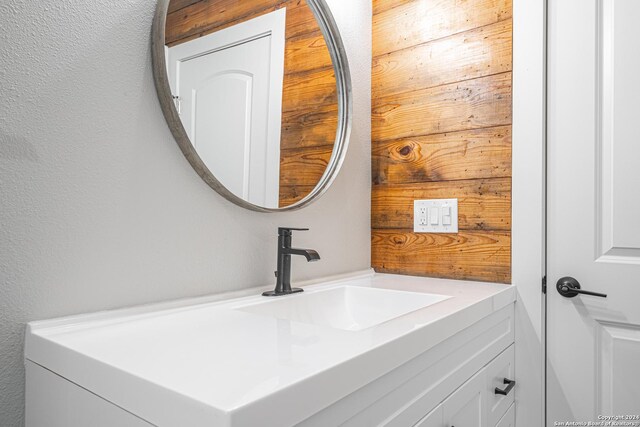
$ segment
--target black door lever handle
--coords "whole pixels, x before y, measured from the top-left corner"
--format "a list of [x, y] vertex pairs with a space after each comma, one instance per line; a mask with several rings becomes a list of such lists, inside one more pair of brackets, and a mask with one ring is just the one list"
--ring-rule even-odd
[[581, 290], [581, 286], [577, 280], [571, 277], [562, 277], [557, 283], [556, 288], [560, 295], [567, 298], [572, 298], [580, 294], [604, 298], [608, 297], [606, 294], [594, 292], [589, 291]]

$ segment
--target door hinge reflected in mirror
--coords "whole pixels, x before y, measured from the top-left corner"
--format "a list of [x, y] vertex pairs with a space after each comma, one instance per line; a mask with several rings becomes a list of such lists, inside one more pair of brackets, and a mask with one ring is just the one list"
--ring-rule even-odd
[[177, 110], [178, 114], [181, 114], [181, 99], [179, 96], [173, 95], [172, 96], [173, 101], [174, 99], [175, 106]]
[[542, 281], [542, 293], [545, 294], [547, 293], [547, 280], [546, 276], [543, 276]]

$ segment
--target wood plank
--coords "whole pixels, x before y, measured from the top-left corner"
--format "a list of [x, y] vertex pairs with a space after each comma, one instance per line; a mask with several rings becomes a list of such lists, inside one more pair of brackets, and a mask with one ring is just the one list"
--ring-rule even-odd
[[165, 42], [168, 44], [193, 35], [201, 36], [221, 29], [274, 10], [282, 4], [282, 0], [265, 1], [261, 0], [218, 0], [214, 1], [204, 1], [193, 4], [167, 15]]
[[400, 228], [413, 229], [413, 200], [454, 198], [458, 199], [459, 230], [491, 230], [510, 231], [511, 225], [511, 182], [510, 178], [473, 180], [393, 185], [374, 185], [372, 189], [372, 228], [377, 229]]
[[281, 149], [287, 149], [334, 144], [337, 132], [338, 114], [337, 106], [333, 105], [316, 108], [303, 108], [283, 113], [281, 145]]
[[511, 126], [498, 127], [414, 137], [384, 142], [372, 143], [372, 179], [375, 184], [411, 183], [503, 177], [511, 177]]
[[289, 73], [296, 73], [307, 72], [322, 69], [332, 69], [332, 60], [327, 46], [324, 37], [319, 29], [318, 30], [298, 37], [288, 39], [285, 48], [285, 70]]
[[458, 234], [415, 234], [409, 230], [397, 229], [395, 230], [373, 230], [372, 235], [372, 265], [378, 272], [407, 274], [458, 279], [510, 283], [510, 245], [510, 232], [464, 231]]
[[287, 40], [307, 34], [316, 32], [320, 30], [320, 27], [311, 8], [310, 8], [305, 0], [288, 0], [283, 6], [287, 8], [286, 15], [286, 36]]
[[301, 186], [281, 185], [280, 188], [279, 207], [285, 207], [290, 206], [298, 202], [311, 193], [316, 186]]
[[397, 7], [416, 1], [417, 0], [373, 0], [372, 4], [373, 14], [375, 15], [388, 10], [392, 8]]
[[337, 109], [337, 87], [335, 75], [333, 68], [316, 70], [310, 72], [285, 75], [283, 85], [283, 101], [282, 112], [296, 111], [302, 108], [307, 109], [321, 107], [332, 109]]
[[511, 123], [511, 72], [446, 85], [377, 99], [372, 101], [372, 137], [374, 141], [380, 141], [463, 130], [507, 125]]
[[293, 149], [281, 150], [280, 175], [280, 186], [310, 186], [315, 187], [324, 173], [329, 163], [333, 150], [333, 145], [328, 146], [314, 147], [306, 147], [302, 149]]
[[409, 2], [405, 2], [395, 7], [376, 14], [373, 18], [373, 57], [398, 50], [414, 46], [454, 34], [491, 24], [511, 18], [511, 0], [416, 0]]
[[268, 1], [260, 0], [218, 0], [215, 2], [203, 1], [195, 3], [169, 14], [167, 18], [165, 44], [172, 46], [189, 41], [255, 18], [282, 8], [286, 6], [286, 40], [320, 30], [312, 10], [308, 6], [305, 0], [272, 0]]
[[172, 13], [191, 5], [205, 0], [171, 0], [169, 4], [168, 11], [168, 13]]
[[188, 28], [183, 32], [178, 32], [181, 30], [173, 27], [172, 32], [170, 34], [169, 23], [167, 26], [165, 40], [165, 44], [170, 47], [178, 45], [225, 29], [246, 21], [256, 18], [260, 16], [277, 10], [277, 8], [271, 8], [257, 11], [246, 16], [233, 21], [227, 21], [201, 27]]
[[383, 55], [374, 59], [372, 65], [372, 97], [378, 98], [419, 89], [424, 89], [440, 85], [512, 71], [512, 24], [511, 19], [484, 27], [479, 28], [407, 49]]

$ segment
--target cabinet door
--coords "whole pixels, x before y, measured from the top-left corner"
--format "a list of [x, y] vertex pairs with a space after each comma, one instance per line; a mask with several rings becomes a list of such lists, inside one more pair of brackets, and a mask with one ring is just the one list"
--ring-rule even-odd
[[502, 417], [507, 411], [514, 401], [515, 389], [512, 389], [506, 396], [494, 393], [496, 388], [505, 389], [504, 379], [514, 379], [514, 345], [512, 345], [497, 357], [485, 368], [487, 377], [487, 390], [488, 394], [487, 399], [487, 422], [489, 426], [495, 426]]
[[427, 415], [418, 422], [414, 427], [442, 427], [444, 424], [444, 412], [443, 405], [439, 405]]
[[512, 404], [508, 411], [506, 413], [502, 418], [496, 425], [496, 427], [514, 427], [515, 425], [515, 404]]
[[449, 427], [487, 427], [486, 402], [486, 375], [482, 370], [463, 385], [446, 400], [442, 403], [444, 415], [444, 426]]

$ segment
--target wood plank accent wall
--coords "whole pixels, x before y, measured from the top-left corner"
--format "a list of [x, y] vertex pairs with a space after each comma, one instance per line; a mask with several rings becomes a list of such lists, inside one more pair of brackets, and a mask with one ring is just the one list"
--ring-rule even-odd
[[200, 37], [282, 8], [286, 7], [285, 73], [283, 86], [283, 111], [281, 145], [280, 206], [290, 205], [304, 198], [315, 186], [324, 172], [332, 153], [337, 129], [337, 103], [336, 82], [331, 59], [320, 29], [311, 10], [304, 0], [171, 0], [166, 29], [166, 44], [172, 46]]
[[[373, 0], [372, 127], [372, 265], [377, 271], [403, 274], [509, 283], [511, 278], [510, 242], [511, 238], [512, 7], [511, 0]], [[413, 234], [413, 199], [459, 198], [459, 234]]]

